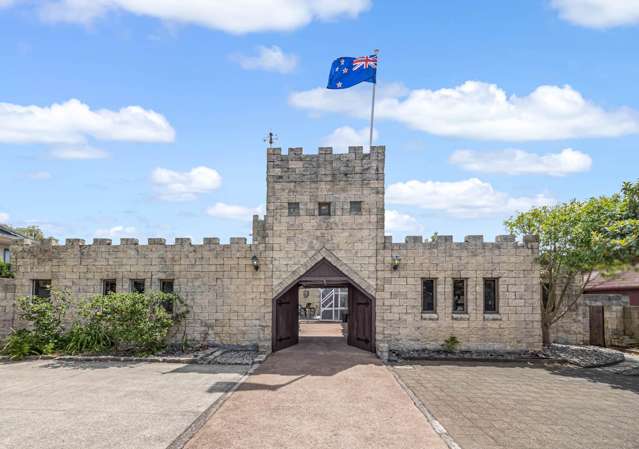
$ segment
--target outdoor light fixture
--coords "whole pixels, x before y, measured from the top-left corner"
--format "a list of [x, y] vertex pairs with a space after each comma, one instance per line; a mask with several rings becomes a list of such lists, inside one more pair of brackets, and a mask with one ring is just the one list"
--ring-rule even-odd
[[392, 258], [391, 265], [393, 270], [397, 270], [398, 269], [400, 264], [401, 258], [399, 255], [393, 255]]
[[253, 255], [251, 258], [251, 263], [255, 270], [255, 271], [259, 270], [259, 264], [258, 259], [256, 255]]

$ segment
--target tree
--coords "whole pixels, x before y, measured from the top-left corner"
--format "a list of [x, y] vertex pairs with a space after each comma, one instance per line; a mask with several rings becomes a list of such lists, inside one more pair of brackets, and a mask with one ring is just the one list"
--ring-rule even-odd
[[539, 237], [539, 261], [541, 268], [541, 277], [545, 291], [541, 302], [543, 343], [550, 344], [550, 326], [562, 318], [577, 302], [595, 270], [608, 274], [634, 266], [639, 262], [639, 181], [624, 183], [620, 192], [609, 196], [602, 196], [583, 201], [574, 200], [551, 207], [537, 207], [506, 220], [504, 225], [515, 235], [535, 234]]
[[40, 241], [45, 239], [44, 233], [39, 226], [33, 225], [32, 226], [22, 227], [18, 227], [12, 228], [14, 231], [26, 237], [36, 241]]

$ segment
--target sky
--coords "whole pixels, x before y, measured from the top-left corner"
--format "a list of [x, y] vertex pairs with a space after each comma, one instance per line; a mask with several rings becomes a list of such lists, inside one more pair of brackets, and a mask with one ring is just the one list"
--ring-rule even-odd
[[302, 147], [313, 155], [319, 146], [335, 146], [335, 152], [346, 152], [348, 145], [367, 145], [372, 83], [338, 91], [324, 89], [332, 60], [341, 56], [363, 56], [379, 48], [379, 57], [374, 145], [386, 145], [386, 234], [401, 242], [405, 235], [454, 235], [456, 241], [469, 234], [484, 234], [488, 241], [505, 232], [504, 219], [531, 207], [613, 193], [625, 182], [639, 179], [639, 63], [639, 0], [562, 0], [492, 1], [282, 0], [154, 0], [0, 0], [0, 172], [5, 184], [0, 200], [0, 221], [15, 226], [37, 225], [55, 238], [134, 237], [191, 237], [195, 243], [206, 237], [250, 236], [252, 214], [263, 214], [266, 197], [266, 132], [276, 132], [281, 148]]

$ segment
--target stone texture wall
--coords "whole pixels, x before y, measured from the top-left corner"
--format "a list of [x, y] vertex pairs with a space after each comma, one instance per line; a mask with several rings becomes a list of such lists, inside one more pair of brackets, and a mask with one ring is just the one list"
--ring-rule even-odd
[[[518, 351], [541, 349], [540, 285], [539, 268], [535, 260], [538, 253], [538, 242], [530, 237], [523, 243], [516, 242], [512, 236], [498, 236], [496, 243], [485, 243], [482, 236], [467, 236], [464, 243], [453, 243], [451, 236], [438, 236], [434, 242], [423, 242], [421, 237], [407, 237], [405, 243], [393, 243], [389, 236], [378, 260], [377, 312], [377, 341], [380, 352], [391, 350], [439, 349], [446, 338], [454, 334], [461, 342], [461, 349]], [[483, 308], [483, 278], [498, 278], [498, 314], [485, 314]], [[452, 291], [453, 279], [466, 279], [467, 297], [467, 314], [452, 314]], [[436, 313], [422, 314], [422, 282], [424, 278], [436, 279]], [[391, 262], [393, 256], [402, 257], [399, 268], [392, 271]]]
[[9, 334], [10, 330], [14, 325], [15, 286], [15, 281], [12, 279], [0, 278], [0, 342]]
[[[57, 245], [50, 241], [14, 247], [13, 264], [16, 275], [16, 296], [32, 294], [32, 279], [51, 279], [53, 288], [68, 289], [75, 298], [82, 298], [102, 293], [102, 279], [116, 279], [118, 292], [130, 292], [130, 279], [145, 279], [146, 291], [159, 290], [161, 279], [174, 279], [174, 289], [192, 309], [186, 320], [187, 336], [195, 341], [245, 345], [263, 342], [266, 335], [270, 335], [270, 315], [264, 315], [264, 304], [270, 300], [267, 278], [270, 271], [263, 244], [247, 244], [245, 238], [232, 238], [230, 244], [220, 244], [217, 238], [207, 238], [202, 245], [192, 245], [190, 239], [176, 239], [175, 245], [166, 245], [164, 239], [152, 238], [147, 245], [139, 245], [137, 239], [122, 239], [120, 245], [112, 245], [109, 239], [94, 239], [93, 245], [86, 245], [83, 240], [68, 239], [65, 245]], [[254, 270], [250, 260], [256, 254], [261, 263], [259, 272]]]
[[625, 306], [624, 309], [624, 325], [625, 335], [639, 340], [639, 306]]

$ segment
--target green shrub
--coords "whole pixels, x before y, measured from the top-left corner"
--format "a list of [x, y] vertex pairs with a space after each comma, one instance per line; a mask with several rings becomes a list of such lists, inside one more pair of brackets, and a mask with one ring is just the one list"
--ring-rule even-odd
[[[154, 352], [164, 347], [170, 331], [187, 313], [186, 307], [178, 295], [155, 292], [150, 294], [132, 293], [114, 293], [90, 298], [80, 304], [79, 313], [82, 321], [72, 329], [67, 350], [79, 352], [86, 351], [97, 352], [107, 349], [148, 353]], [[167, 309], [175, 311], [170, 313]]]
[[31, 355], [41, 355], [50, 354], [54, 352], [56, 348], [56, 342], [45, 340], [38, 336], [34, 330], [21, 329], [19, 330], [13, 330], [8, 337], [4, 346], [2, 352], [8, 355], [13, 360], [19, 360]]
[[19, 318], [30, 323], [32, 331], [35, 333], [36, 337], [44, 343], [52, 343], [55, 345], [62, 341], [63, 331], [63, 321], [70, 304], [70, 297], [68, 291], [52, 289], [51, 294], [49, 298], [34, 296], [21, 297], [16, 300], [16, 304]]
[[452, 335], [446, 339], [442, 345], [445, 351], [450, 352], [456, 352], [461, 343], [457, 338], [456, 336]]
[[11, 264], [0, 261], [0, 278], [13, 278], [14, 276], [13, 272], [11, 270]]

